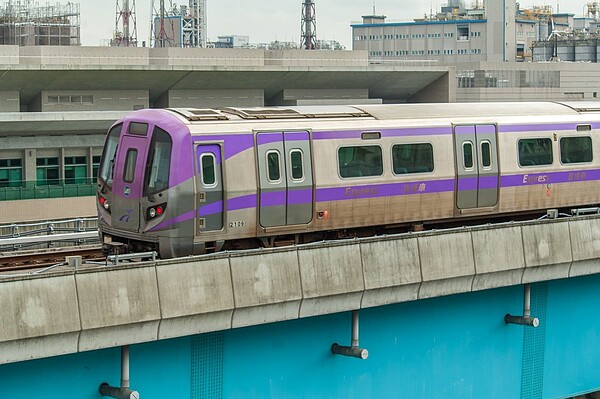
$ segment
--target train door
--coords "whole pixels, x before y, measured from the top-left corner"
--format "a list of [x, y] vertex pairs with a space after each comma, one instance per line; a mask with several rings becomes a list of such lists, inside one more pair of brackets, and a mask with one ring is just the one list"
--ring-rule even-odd
[[303, 224], [307, 224], [312, 220], [313, 208], [313, 194], [312, 161], [310, 139], [309, 133], [305, 131], [299, 132], [273, 132], [257, 134], [257, 143], [259, 178], [259, 221], [261, 226], [268, 227]]
[[197, 235], [205, 232], [222, 230], [223, 226], [223, 216], [224, 212], [221, 152], [219, 145], [214, 144], [212, 145], [197, 145], [196, 152], [197, 183], [196, 202], [198, 206], [196, 229]]
[[456, 207], [462, 210], [471, 208], [492, 207], [496, 205], [498, 198], [499, 171], [497, 153], [497, 134], [495, 125], [468, 125], [468, 126], [454, 126], [454, 136], [457, 174], [456, 195]]
[[148, 144], [147, 131], [147, 124], [131, 122], [127, 131], [122, 137], [117, 150], [114, 168], [113, 196], [120, 197], [119, 201], [114, 201], [112, 212], [113, 218], [113, 226], [128, 231], [139, 232], [141, 212], [140, 207], [140, 200], [144, 194], [143, 193], [144, 174], [146, 162]]

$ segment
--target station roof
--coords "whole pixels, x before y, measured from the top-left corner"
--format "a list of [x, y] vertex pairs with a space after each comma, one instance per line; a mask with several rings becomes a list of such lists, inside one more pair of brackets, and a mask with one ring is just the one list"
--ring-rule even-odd
[[405, 99], [419, 92], [444, 75], [448, 74], [449, 67], [437, 65], [433, 62], [399, 62], [392, 64], [370, 64], [366, 51], [309, 51], [305, 50], [271, 51], [252, 49], [188, 49], [172, 48], [166, 49], [91, 47], [59, 47], [43, 46], [31, 47], [3, 46], [0, 50], [0, 85], [3, 90], [19, 91], [21, 103], [30, 103], [43, 91], [78, 90], [148, 90], [151, 102], [170, 90], [200, 90], [263, 89], [266, 100], [286, 89], [368, 89], [370, 98], [395, 99]]

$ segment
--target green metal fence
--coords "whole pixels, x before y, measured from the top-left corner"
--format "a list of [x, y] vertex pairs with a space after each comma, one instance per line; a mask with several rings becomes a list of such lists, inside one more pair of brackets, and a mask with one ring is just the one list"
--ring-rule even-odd
[[53, 180], [57, 184], [42, 185], [38, 185], [36, 181], [31, 181], [11, 182], [11, 187], [0, 187], [0, 201], [34, 199], [91, 196], [95, 195], [96, 187], [96, 178], [87, 178], [85, 179], [78, 179], [79, 183], [72, 183], [67, 180]]

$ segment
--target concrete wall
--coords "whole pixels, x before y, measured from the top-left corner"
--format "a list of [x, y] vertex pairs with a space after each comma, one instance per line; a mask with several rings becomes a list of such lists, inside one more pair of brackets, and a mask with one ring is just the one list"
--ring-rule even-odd
[[505, 87], [483, 88], [456, 88], [456, 102], [505, 101], [563, 101], [583, 99], [595, 99], [600, 97], [600, 71], [595, 63], [565, 63], [555, 62], [553, 63], [468, 63], [456, 65], [458, 75], [463, 70], [471, 70], [492, 71], [501, 70], [538, 72], [549, 71], [557, 72], [561, 75], [558, 87]]
[[261, 89], [241, 89], [239, 90], [170, 90], [161, 97], [153, 106], [160, 108], [205, 108], [228, 107], [260, 107], [264, 106], [264, 91]]
[[17, 91], [0, 91], [0, 112], [20, 112], [20, 93]]
[[258, 250], [135, 264], [117, 267], [103, 267], [48, 275], [44, 278], [16, 277], [0, 279], [0, 318], [6, 322], [0, 327], [0, 364], [28, 359], [177, 337], [252, 325], [334, 313], [441, 296], [600, 273], [600, 216], [585, 217], [438, 231], [265, 250]]
[[275, 97], [269, 100], [269, 105], [284, 105], [293, 106], [302, 103], [307, 105], [308, 102], [315, 104], [319, 102], [331, 104], [341, 104], [342, 102], [346, 104], [360, 104], [369, 100], [369, 93], [368, 89], [337, 89], [333, 90], [317, 89], [284, 89]]

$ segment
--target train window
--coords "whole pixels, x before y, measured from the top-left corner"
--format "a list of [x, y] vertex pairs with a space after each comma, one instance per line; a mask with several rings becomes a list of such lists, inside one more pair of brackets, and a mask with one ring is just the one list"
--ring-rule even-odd
[[144, 190], [146, 196], [167, 189], [169, 184], [170, 164], [172, 145], [172, 141], [170, 135], [165, 131], [155, 126], [149, 152], [148, 162], [146, 166], [145, 183]]
[[303, 177], [303, 162], [302, 151], [298, 149], [290, 150], [290, 156], [291, 174], [293, 180], [301, 180]]
[[114, 161], [118, 144], [119, 138], [121, 131], [123, 125], [120, 124], [113, 127], [108, 133], [104, 148], [102, 157], [99, 168], [99, 173], [98, 177], [104, 182], [109, 184], [112, 182], [113, 178]]
[[431, 144], [427, 143], [417, 143], [413, 144], [393, 145], [392, 150], [393, 170], [395, 174], [432, 172], [434, 168], [433, 155], [433, 148]]
[[215, 165], [215, 158], [214, 154], [210, 153], [203, 153], [200, 158], [202, 182], [203, 186], [213, 186], [216, 184]]
[[473, 143], [469, 141], [463, 143], [463, 166], [465, 169], [469, 169], [473, 168]]
[[591, 162], [593, 158], [592, 147], [592, 141], [591, 137], [587, 137], [564, 137], [560, 139], [560, 145], [561, 163], [566, 164]]
[[340, 147], [338, 150], [338, 155], [339, 173], [342, 178], [347, 178], [373, 176], [379, 176], [383, 174], [383, 167], [382, 150], [380, 146], [353, 146], [351, 147]]
[[136, 122], [131, 122], [129, 126], [128, 131], [129, 134], [145, 136], [147, 135], [148, 125], [149, 124]]
[[125, 166], [123, 174], [123, 181], [127, 183], [133, 183], [135, 176], [135, 167], [137, 159], [137, 155], [138, 153], [137, 149], [128, 149], [126, 156], [125, 162]]
[[272, 182], [279, 181], [281, 176], [280, 169], [280, 157], [278, 151], [268, 151], [266, 154], [267, 159], [268, 179]]
[[491, 145], [489, 141], [482, 141], [481, 144], [481, 155], [482, 165], [485, 169], [491, 166]]
[[549, 165], [553, 163], [552, 140], [549, 138], [535, 138], [533, 139], [522, 139], [518, 141], [519, 164], [521, 166]]

